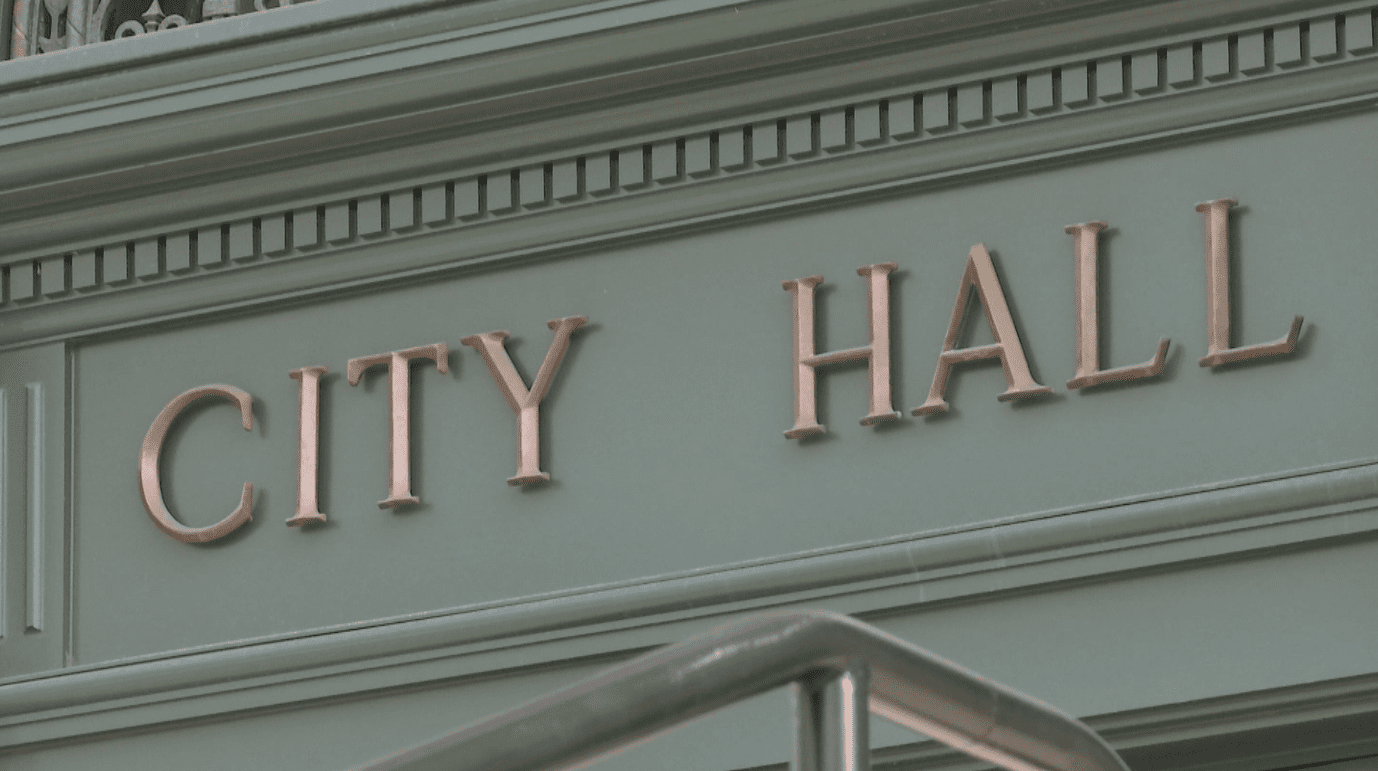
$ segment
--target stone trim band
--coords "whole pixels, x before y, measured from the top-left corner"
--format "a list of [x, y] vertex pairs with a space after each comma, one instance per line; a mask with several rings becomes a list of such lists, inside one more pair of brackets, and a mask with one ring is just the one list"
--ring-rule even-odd
[[1160, 46], [1128, 49], [1124, 53], [968, 81], [647, 142], [307, 206], [99, 244], [90, 244], [65, 252], [0, 262], [0, 315], [38, 305], [316, 255], [365, 242], [407, 238], [423, 233], [524, 216], [747, 174], [1024, 123], [1339, 64], [1375, 54], [1375, 7], [1367, 6]]

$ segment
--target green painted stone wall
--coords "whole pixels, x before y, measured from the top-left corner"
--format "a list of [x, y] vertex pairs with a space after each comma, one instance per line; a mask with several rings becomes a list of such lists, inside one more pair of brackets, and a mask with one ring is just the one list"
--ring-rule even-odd
[[[1369, 671], [1373, 619], [1363, 608], [1362, 590], [1337, 593], [1336, 587], [1360, 587], [1368, 580], [1375, 551], [1369, 542], [1279, 557], [1251, 560], [1007, 598], [1001, 601], [904, 613], [904, 617], [879, 621], [882, 627], [1076, 714], [1101, 714], [1273, 686], [1281, 682], [1311, 683]], [[426, 688], [304, 705], [296, 709], [170, 726], [6, 756], [7, 766], [20, 769], [181, 768], [231, 769], [245, 764], [302, 769], [343, 769], [430, 738], [590, 675], [611, 662], [597, 660], [448, 682], [441, 678]], [[784, 693], [771, 693], [662, 736], [591, 767], [610, 770], [743, 768], [784, 762], [788, 758], [789, 703]], [[1251, 756], [1256, 747], [1235, 745], [1223, 751], [1200, 744], [1166, 760], [1125, 753], [1134, 768], [1183, 768]], [[908, 745], [915, 735], [873, 717], [873, 747]], [[1228, 721], [1197, 711], [1180, 729], [1196, 737]], [[933, 762], [923, 752], [908, 751], [877, 756]]]
[[[1367, 321], [1376, 274], [1362, 227], [1376, 176], [1339, 148], [1363, 142], [1374, 123], [1355, 118], [825, 211], [582, 256], [85, 344], [76, 348], [76, 602], [76, 660], [92, 662], [676, 572], [1369, 458], [1375, 405], [1361, 387], [1378, 355]], [[879, 430], [856, 425], [865, 412], [865, 367], [823, 376], [827, 437], [802, 443], [781, 437], [791, 424], [790, 303], [782, 279], [823, 274], [820, 351], [865, 343], [865, 290], [856, 266], [892, 259], [901, 266], [892, 282], [896, 405], [907, 417]], [[978, 241], [991, 249], [1037, 376], [1056, 395], [1018, 404], [997, 403], [1004, 376], [992, 363], [957, 370], [945, 418], [908, 417], [926, 394], [967, 252]], [[242, 481], [256, 484], [255, 523], [220, 544], [189, 547], [157, 531], [142, 511], [132, 473], [140, 440], [161, 407], [186, 388], [224, 381], [256, 396], [256, 430], [243, 433], [228, 401], [185, 419], [168, 451], [166, 482], [170, 504], [190, 525], [208, 525], [229, 513]], [[1225, 194], [1241, 198], [1235, 221], [1240, 343], [1262, 342], [1284, 333], [1293, 313], [1309, 318], [1298, 357], [1216, 372], [1196, 365], [1205, 348], [1204, 226], [1193, 203]], [[1097, 218], [1112, 224], [1103, 248], [1107, 356], [1116, 365], [1147, 359], [1160, 336], [1175, 341], [1166, 377], [1129, 388], [1070, 393], [1064, 386], [1075, 370], [1071, 239], [1061, 226]], [[497, 328], [514, 331], [509, 348], [530, 380], [551, 339], [547, 319], [587, 314], [543, 411], [545, 486], [514, 490], [503, 481], [515, 471], [515, 421], [479, 357], [458, 339]], [[381, 369], [353, 388], [342, 379], [346, 359], [440, 341], [452, 345], [448, 376], [424, 362], [412, 366], [413, 488], [423, 505], [386, 512], [387, 380]], [[295, 507], [296, 388], [288, 370], [318, 364], [332, 367], [324, 392], [321, 494], [329, 525], [300, 531], [283, 526]]]
[[[1139, 771], [1277, 771], [1378, 755], [1373, 578], [1378, 487], [1373, 203], [1378, 193], [1375, 8], [1356, 2], [1012, 4], [998, 20], [988, 3], [740, 3], [742, 14], [715, 0], [579, 7], [565, 0], [378, 8], [340, 0], [237, 20], [201, 25], [199, 69], [164, 78], [198, 49], [188, 36], [131, 42], [128, 68], [164, 90], [105, 80], [106, 99], [84, 103], [68, 75], [106, 66], [116, 43], [1, 66], [0, 176], [0, 765], [6, 769], [349, 768], [432, 737], [756, 610], [806, 606], [848, 613], [1087, 720]], [[866, 288], [857, 267], [895, 261], [890, 287], [895, 424], [866, 428], [866, 366], [830, 367], [819, 376], [821, 437], [791, 441], [791, 301], [781, 282], [818, 274], [818, 351], [866, 344]], [[993, 362], [957, 368], [944, 417], [920, 418], [967, 255], [977, 243], [989, 248], [1035, 377], [1052, 396], [999, 403], [1006, 380]], [[784, 768], [788, 753], [788, 694], [773, 691], [599, 763], [600, 770]], [[245, 481], [255, 485], [253, 522], [213, 544], [181, 544], [154, 527], [139, 500], [138, 445], [161, 409], [184, 390], [214, 382], [252, 393], [254, 428], [244, 432], [230, 403], [207, 400], [182, 415], [165, 446], [162, 493], [182, 523], [204, 527], [229, 514]], [[541, 464], [552, 482], [515, 489], [515, 417], [466, 335], [508, 329], [508, 351], [529, 384], [551, 342], [548, 320], [586, 314], [542, 407]], [[1306, 319], [1295, 356], [1207, 369], [1206, 232], [1197, 202], [1237, 198], [1230, 225], [1234, 344], [1276, 340], [1295, 314]], [[1166, 374], [1153, 381], [1077, 391], [1073, 248], [1066, 224], [1106, 220], [1100, 243], [1101, 361], [1106, 368], [1142, 362], [1171, 337]], [[348, 359], [434, 343], [449, 344], [448, 374], [423, 361], [411, 367], [411, 482], [422, 504], [387, 511], [388, 381], [381, 368], [348, 385]], [[294, 529], [298, 387], [289, 370], [324, 365], [319, 496], [328, 524]], [[876, 718], [872, 738], [879, 769], [976, 769], [974, 763]], [[39, 182], [25, 150], [72, 149], [86, 136], [89, 167]], [[219, 118], [220, 133], [153, 159], [144, 142]], [[973, 306], [964, 345], [993, 340]]]

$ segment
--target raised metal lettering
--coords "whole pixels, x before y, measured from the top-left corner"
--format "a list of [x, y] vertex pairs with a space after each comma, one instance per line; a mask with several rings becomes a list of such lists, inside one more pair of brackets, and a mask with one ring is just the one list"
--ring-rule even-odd
[[539, 405], [544, 398], [566, 352], [572, 331], [588, 322], [588, 316], [574, 316], [549, 321], [548, 325], [556, 334], [531, 387], [527, 388], [505, 349], [504, 340], [510, 336], [509, 332], [500, 330], [463, 337], [461, 343], [479, 352], [517, 419], [518, 468], [515, 476], [507, 480], [509, 485], [516, 486], [550, 480], [549, 474], [540, 470], [539, 427]]
[[1166, 356], [1170, 342], [1169, 338], [1161, 338], [1154, 358], [1142, 364], [1101, 371], [1099, 359], [1098, 274], [1098, 233], [1108, 225], [1101, 221], [1067, 225], [1064, 231], [1076, 237], [1074, 274], [1077, 291], [1076, 307], [1077, 363], [1076, 376], [1066, 383], [1069, 390], [1111, 383], [1122, 383], [1160, 376], [1164, 372]]
[[346, 378], [351, 385], [357, 385], [364, 371], [374, 366], [384, 365], [389, 368], [390, 381], [389, 396], [389, 496], [378, 504], [380, 508], [386, 508], [419, 503], [420, 499], [412, 495], [410, 487], [409, 402], [410, 391], [409, 362], [415, 359], [429, 359], [434, 361], [439, 372], [448, 373], [449, 348], [444, 342], [419, 347], [351, 359], [347, 365]]
[[826, 432], [826, 427], [817, 422], [816, 380], [818, 367], [863, 359], [868, 362], [870, 393], [870, 413], [859, 421], [864, 426], [898, 419], [900, 415], [891, 405], [889, 299], [889, 274], [897, 267], [894, 262], [858, 267], [857, 274], [868, 280], [868, 298], [870, 343], [864, 346], [815, 354], [814, 288], [824, 280], [821, 275], [783, 281], [783, 288], [791, 293], [793, 300], [794, 416], [794, 426], [784, 432], [785, 438], [797, 438]]
[[230, 515], [213, 525], [194, 529], [178, 522], [168, 510], [161, 493], [159, 464], [162, 447], [169, 429], [181, 412], [194, 402], [203, 398], [219, 396], [235, 402], [239, 410], [243, 428], [247, 431], [253, 428], [252, 397], [246, 392], [229, 385], [205, 385], [184, 392], [167, 405], [154, 420], [142, 443], [139, 458], [139, 477], [142, 500], [148, 513], [158, 527], [176, 540], [189, 543], [204, 543], [224, 537], [252, 518], [253, 484], [243, 483], [240, 504]]
[[319, 383], [321, 376], [329, 370], [323, 366], [311, 366], [289, 371], [289, 378], [299, 381], [299, 426], [297, 506], [294, 516], [286, 520], [286, 525], [293, 526], [325, 522], [328, 518], [319, 511], [318, 497], [319, 443]]
[[1208, 354], [1199, 360], [1200, 366], [1206, 367], [1292, 354], [1296, 349], [1304, 317], [1295, 315], [1287, 335], [1272, 342], [1231, 349], [1231, 322], [1229, 280], [1230, 274], [1228, 228], [1229, 209], [1238, 201], [1234, 199], [1216, 199], [1195, 206], [1195, 210], [1205, 214], [1207, 231], [1208, 295], [1209, 328], [1208, 339]]
[[[944, 397], [952, 366], [956, 364], [994, 358], [1000, 360], [1008, 385], [1007, 390], [996, 396], [1001, 402], [1049, 394], [1051, 389], [1036, 383], [1030, 374], [1023, 350], [990, 256], [983, 243], [972, 248], [963, 274], [929, 394], [925, 403], [911, 411], [915, 416], [945, 413], [950, 408]], [[996, 340], [994, 344], [962, 349], [956, 349], [970, 293], [973, 288]]]

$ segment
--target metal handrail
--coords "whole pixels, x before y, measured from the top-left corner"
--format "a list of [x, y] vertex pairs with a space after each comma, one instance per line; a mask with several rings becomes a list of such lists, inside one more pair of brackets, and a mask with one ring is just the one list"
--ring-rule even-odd
[[1090, 729], [1076, 719], [868, 625], [831, 612], [803, 611], [756, 615], [657, 650], [517, 708], [362, 767], [358, 771], [545, 771], [580, 767], [685, 722], [780, 686], [793, 686], [796, 739], [791, 771], [869, 771], [868, 711], [932, 737], [963, 752], [1012, 771], [1129, 771], [1114, 751]]

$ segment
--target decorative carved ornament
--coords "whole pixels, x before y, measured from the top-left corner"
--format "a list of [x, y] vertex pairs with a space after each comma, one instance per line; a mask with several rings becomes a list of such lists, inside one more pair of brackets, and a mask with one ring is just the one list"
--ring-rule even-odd
[[228, 0], [152, 0], [146, 6], [143, 0], [13, 0], [13, 31], [9, 48], [9, 59], [47, 53], [94, 43], [163, 31], [251, 12], [289, 6], [306, 0]]

